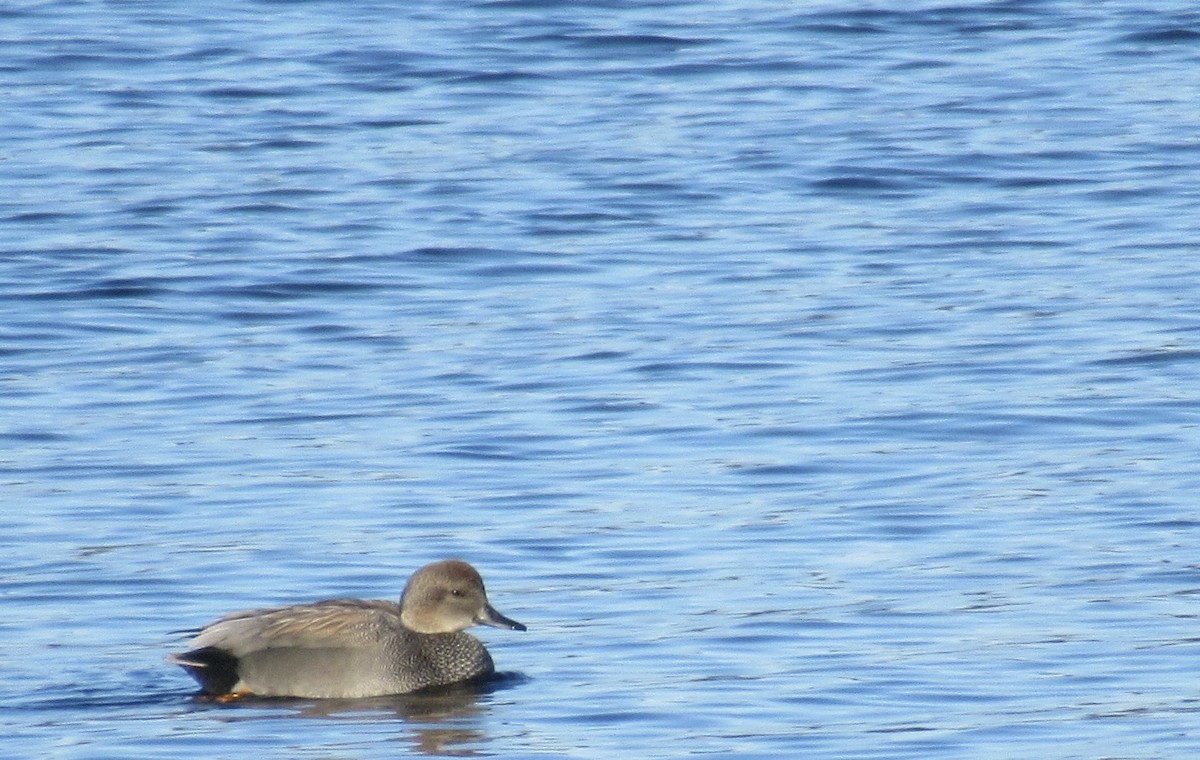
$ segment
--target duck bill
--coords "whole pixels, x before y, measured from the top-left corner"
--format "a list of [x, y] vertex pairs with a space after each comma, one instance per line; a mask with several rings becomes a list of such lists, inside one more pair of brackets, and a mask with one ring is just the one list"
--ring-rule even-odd
[[483, 611], [476, 621], [479, 624], [498, 628], [522, 631], [527, 631], [526, 626], [503, 615], [496, 610], [490, 604], [485, 606]]

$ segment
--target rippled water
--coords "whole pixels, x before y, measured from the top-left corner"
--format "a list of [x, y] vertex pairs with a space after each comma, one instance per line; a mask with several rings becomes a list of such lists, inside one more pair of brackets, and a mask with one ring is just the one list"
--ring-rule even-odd
[[[335, 3], [31, 3], [0, 10], [0, 232], [0, 472], [5, 506], [0, 603], [0, 755], [30, 757], [388, 757], [437, 753], [522, 757], [1195, 757], [1200, 751], [1196, 678], [1200, 466], [1200, 213], [1200, 16], [1189, 3], [976, 2], [972, 3], [493, 2]], [[161, 660], [195, 627], [228, 610], [341, 595], [396, 597], [412, 568], [451, 555], [480, 567], [496, 607], [529, 626], [528, 633], [482, 631], [503, 675], [484, 690], [346, 703], [274, 701], [220, 707], [196, 702], [187, 676]]]

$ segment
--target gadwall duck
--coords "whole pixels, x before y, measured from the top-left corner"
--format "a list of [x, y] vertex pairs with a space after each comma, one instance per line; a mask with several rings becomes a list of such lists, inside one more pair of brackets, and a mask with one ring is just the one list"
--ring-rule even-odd
[[354, 698], [397, 694], [479, 678], [495, 672], [492, 658], [480, 641], [462, 630], [476, 624], [522, 631], [527, 627], [500, 614], [488, 603], [482, 578], [472, 566], [460, 560], [443, 560], [422, 567], [411, 576], [398, 603], [385, 600], [332, 599], [311, 604], [237, 612], [221, 618], [202, 629], [185, 652], [168, 657], [195, 678], [204, 693], [225, 702], [245, 695], [321, 698]]

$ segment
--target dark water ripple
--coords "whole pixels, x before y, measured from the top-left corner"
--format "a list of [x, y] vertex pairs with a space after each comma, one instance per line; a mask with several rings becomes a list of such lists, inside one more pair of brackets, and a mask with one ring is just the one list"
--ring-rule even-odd
[[[999, 2], [878, 6], [525, 1], [342, 3], [315, 1], [146, 6], [49, 2], [0, 10], [0, 135], [0, 478], [6, 493], [0, 632], [0, 755], [70, 757], [386, 755], [864, 757], [1194, 757], [1196, 610], [1197, 377], [1197, 11], [1185, 4]], [[193, 702], [186, 678], [161, 662], [189, 630], [230, 609], [348, 594], [395, 597], [414, 566], [447, 555], [478, 563], [497, 607], [531, 626], [527, 634], [482, 633], [505, 675], [481, 691], [341, 704], [284, 701], [221, 707]]]

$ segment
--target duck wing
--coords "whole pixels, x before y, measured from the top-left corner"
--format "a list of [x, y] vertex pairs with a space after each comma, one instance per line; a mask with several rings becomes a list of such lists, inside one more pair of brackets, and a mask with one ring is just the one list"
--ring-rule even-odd
[[[190, 644], [191, 650], [216, 649], [238, 658], [267, 649], [288, 648], [312, 649], [353, 647], [393, 636], [400, 625], [400, 609], [397, 603], [383, 600], [334, 599], [310, 604], [236, 612], [225, 616], [202, 629]], [[186, 653], [177, 657], [188, 657]]]

